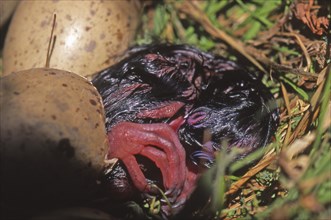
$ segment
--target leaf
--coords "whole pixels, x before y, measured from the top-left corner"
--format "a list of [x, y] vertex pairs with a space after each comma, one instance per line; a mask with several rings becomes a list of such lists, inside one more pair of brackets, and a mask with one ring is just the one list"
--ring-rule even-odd
[[249, 40], [254, 38], [260, 31], [261, 27], [261, 23], [255, 22], [253, 24], [247, 31], [244, 35], [244, 37], [243, 35], [244, 40]]
[[[246, 12], [250, 13], [251, 16], [256, 19], [261, 23], [266, 26], [266, 27], [271, 28], [273, 25], [270, 21], [260, 14], [260, 17], [254, 10], [254, 12], [249, 9], [241, 0], [236, 0], [236, 1]], [[263, 11], [264, 13], [268, 15], [270, 13], [267, 11]], [[269, 7], [273, 9], [270, 10], [272, 10], [274, 9], [271, 7]], [[269, 4], [267, 5], [271, 5], [273, 4]]]
[[327, 73], [325, 77], [326, 78], [325, 85], [323, 89], [323, 91], [320, 97], [321, 97], [321, 108], [319, 118], [318, 117], [319, 124], [317, 128], [317, 135], [316, 140], [314, 144], [312, 153], [310, 154], [312, 155], [314, 151], [318, 146], [321, 142], [322, 134], [323, 134], [325, 129], [324, 124], [324, 122], [330, 120], [330, 115], [326, 115], [329, 111], [329, 106], [330, 100], [331, 94], [330, 96], [331, 80], [331, 68], [330, 64], [326, 70], [326, 74]]
[[199, 44], [202, 49], [207, 51], [214, 47], [215, 47], [216, 43], [215, 45], [214, 41], [211, 40], [204, 36], [202, 36], [199, 42]]
[[282, 80], [287, 84], [293, 88], [305, 101], [308, 101], [309, 99], [309, 97], [307, 93], [302, 89], [286, 78], [285, 77], [281, 77]]
[[157, 7], [156, 7], [155, 11], [154, 20], [153, 19], [154, 25], [154, 34], [157, 36], [161, 35], [161, 34], [164, 30], [166, 27], [166, 25], [169, 20], [169, 15], [167, 12], [166, 7], [165, 5], [161, 5]]

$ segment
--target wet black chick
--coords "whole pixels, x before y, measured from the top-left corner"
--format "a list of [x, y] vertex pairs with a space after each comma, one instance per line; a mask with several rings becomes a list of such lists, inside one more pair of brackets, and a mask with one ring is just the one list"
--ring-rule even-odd
[[[102, 71], [92, 80], [102, 97], [106, 114], [106, 127], [108, 135], [109, 145], [108, 159], [119, 158], [122, 164], [116, 168], [114, 174], [110, 173], [110, 181], [115, 184], [112, 188], [124, 193], [127, 189], [132, 190], [131, 184], [138, 191], [145, 195], [156, 193], [152, 183], [157, 183], [168, 197], [172, 207], [163, 203], [162, 210], [167, 215], [172, 215], [179, 210], [195, 188], [196, 181], [201, 172], [198, 166], [210, 167], [215, 159], [215, 153], [222, 147], [220, 143], [225, 139], [230, 147], [237, 146], [246, 149], [246, 154], [268, 143], [278, 124], [278, 112], [275, 101], [269, 91], [255, 76], [236, 64], [223, 58], [186, 45], [175, 45], [163, 44], [138, 47], [128, 52], [127, 58], [115, 65]], [[161, 180], [153, 182], [154, 177], [146, 178], [146, 171], [142, 170], [142, 164], [137, 159], [138, 155], [152, 161], [161, 173]], [[210, 134], [207, 140], [204, 136], [206, 129]]]

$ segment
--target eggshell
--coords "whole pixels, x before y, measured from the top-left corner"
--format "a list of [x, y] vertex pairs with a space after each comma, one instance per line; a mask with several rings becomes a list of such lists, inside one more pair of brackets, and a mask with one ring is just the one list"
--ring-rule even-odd
[[55, 46], [51, 57], [50, 64], [50, 68], [56, 68], [78, 73], [83, 76], [89, 76], [96, 72], [109, 66], [119, 60], [124, 51], [128, 48], [134, 37], [138, 25], [140, 12], [140, 5], [138, 0], [107, 1], [87, 0], [66, 1], [60, 0], [46, 1], [31, 0], [27, 1], [22, 1], [18, 6], [15, 12], [6, 37], [3, 55], [3, 60], [4, 76], [13, 72], [38, 67], [45, 67], [45, 62], [53, 21], [53, 15], [56, 14], [56, 26], [54, 32], [56, 36]]
[[1, 196], [7, 207], [16, 208], [29, 211], [53, 204], [60, 203], [64, 201], [80, 201], [86, 199], [92, 195], [96, 189], [98, 176], [104, 164], [104, 157], [107, 151], [108, 147], [104, 122], [104, 114], [100, 96], [90, 82], [78, 75], [68, 72], [54, 69], [40, 68], [13, 73], [0, 79], [0, 96], [1, 134], [0, 138], [1, 154]]

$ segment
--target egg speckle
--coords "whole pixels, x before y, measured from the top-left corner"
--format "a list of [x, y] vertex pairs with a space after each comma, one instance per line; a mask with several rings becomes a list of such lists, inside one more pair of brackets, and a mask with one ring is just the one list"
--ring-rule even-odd
[[93, 52], [96, 47], [97, 43], [93, 40], [91, 41], [86, 45], [84, 49], [85, 49], [86, 52]]

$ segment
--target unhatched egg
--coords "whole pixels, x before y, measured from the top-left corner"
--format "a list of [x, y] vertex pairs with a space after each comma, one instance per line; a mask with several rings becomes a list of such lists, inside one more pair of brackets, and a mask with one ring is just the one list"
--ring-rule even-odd
[[6, 37], [3, 55], [3, 66], [4, 76], [13, 72], [32, 68], [45, 66], [46, 55], [53, 21], [53, 15], [56, 14], [56, 25], [54, 31], [56, 39], [50, 62], [50, 67], [61, 69], [77, 73], [84, 76], [89, 76], [96, 72], [109, 66], [119, 60], [124, 51], [128, 48], [134, 37], [139, 22], [140, 8], [139, 0], [107, 1], [86, 0], [70, 1], [59, 0], [45, 1], [29, 0], [31, 1], [22, 1], [18, 6], [11, 23]]
[[0, 96], [1, 134], [0, 138], [1, 172], [1, 199], [9, 210], [14, 209], [22, 209], [16, 213], [39, 211], [51, 204], [59, 205], [66, 201], [84, 201], [96, 191], [97, 183], [97, 178], [104, 165], [104, 157], [108, 148], [104, 123], [104, 114], [100, 96], [91, 83], [79, 75], [65, 71], [55, 69], [39, 68], [13, 73], [0, 79]]

